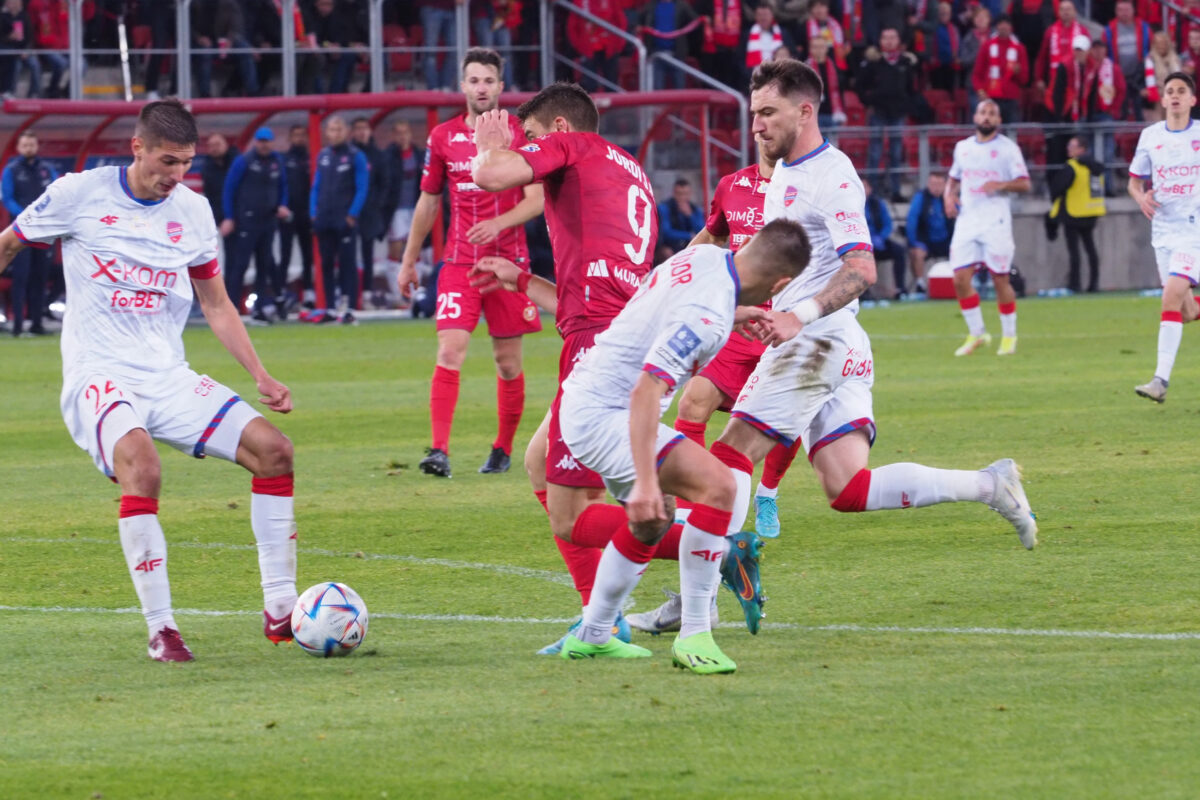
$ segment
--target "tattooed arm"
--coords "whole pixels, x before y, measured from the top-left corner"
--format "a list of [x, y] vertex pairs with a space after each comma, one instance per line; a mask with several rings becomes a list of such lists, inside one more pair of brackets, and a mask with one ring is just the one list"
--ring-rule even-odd
[[858, 297], [875, 283], [876, 277], [875, 261], [871, 252], [864, 250], [855, 250], [844, 254], [842, 267], [833, 275], [824, 289], [813, 298], [802, 302], [791, 312], [772, 311], [770, 320], [759, 327], [765, 345], [774, 346], [794, 338], [806, 325], [843, 307]]

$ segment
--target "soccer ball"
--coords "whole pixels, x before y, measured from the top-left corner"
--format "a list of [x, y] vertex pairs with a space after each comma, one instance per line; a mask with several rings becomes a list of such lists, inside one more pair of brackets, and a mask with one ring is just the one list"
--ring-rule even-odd
[[291, 622], [294, 640], [304, 651], [312, 655], [326, 657], [346, 655], [358, 647], [366, 636], [368, 624], [368, 611], [361, 597], [347, 585], [334, 582], [324, 582], [312, 586], [300, 596], [292, 613]]

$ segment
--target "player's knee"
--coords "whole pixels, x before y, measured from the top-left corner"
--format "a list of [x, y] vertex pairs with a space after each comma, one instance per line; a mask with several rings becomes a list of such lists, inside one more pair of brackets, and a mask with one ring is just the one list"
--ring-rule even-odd
[[870, 470], [864, 468], [860, 470], [841, 486], [821, 480], [832, 509], [842, 512], [860, 512], [866, 510], [871, 478]]
[[277, 430], [258, 448], [257, 469], [254, 470], [256, 477], [274, 477], [287, 474], [293, 471], [294, 448], [290, 439]]
[[667, 521], [655, 520], [648, 520], [634, 523], [630, 523], [630, 531], [633, 537], [644, 544], [651, 545], [657, 544], [662, 538], [674, 520], [669, 517]]
[[700, 496], [694, 501], [725, 511], [732, 510], [737, 494], [737, 486], [732, 473], [729, 469], [722, 466], [721, 470], [714, 470], [712, 475], [707, 479], [706, 484]]
[[680, 398], [678, 408], [678, 417], [689, 422], [707, 422], [710, 415], [707, 404], [700, 399], [689, 393], [685, 390], [684, 395]]

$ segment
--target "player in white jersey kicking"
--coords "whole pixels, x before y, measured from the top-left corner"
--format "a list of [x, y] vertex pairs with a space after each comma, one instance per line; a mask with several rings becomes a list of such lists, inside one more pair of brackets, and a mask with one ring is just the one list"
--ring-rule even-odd
[[687, 248], [652, 272], [563, 384], [560, 419], [564, 443], [581, 463], [600, 474], [610, 493], [626, 506], [627, 521], [620, 521], [601, 557], [591, 597], [579, 628], [564, 641], [560, 655], [565, 659], [649, 657], [651, 651], [619, 640], [612, 631], [622, 604], [635, 587], [672, 520], [664, 494], [691, 501], [691, 510], [678, 545], [683, 624], [672, 648], [674, 664], [702, 674], [734, 671], [737, 667], [712, 640], [709, 609], [719, 581], [727, 534], [738, 531], [729, 524], [737, 489], [730, 469], [718, 457], [660, 421], [675, 390], [706, 365], [724, 347], [735, 323], [766, 317], [758, 306], [788, 284], [808, 264], [810, 248], [802, 226], [782, 219], [765, 227], [735, 254], [710, 244]]
[[1010, 281], [1015, 244], [1013, 239], [1010, 194], [1030, 192], [1031, 184], [1023, 157], [1015, 142], [998, 133], [1001, 118], [998, 106], [992, 99], [978, 102], [974, 117], [976, 135], [956, 143], [947, 187], [943, 199], [946, 217], [958, 219], [950, 244], [949, 259], [954, 270], [955, 290], [968, 331], [968, 338], [954, 353], [963, 357], [992, 342], [983, 321], [979, 295], [971, 283], [977, 269], [984, 268], [990, 272], [995, 290], [1001, 326], [1001, 341], [997, 355], [1015, 354], [1017, 339], [1016, 296]]
[[1162, 104], [1166, 111], [1166, 119], [1145, 129], [1140, 136], [1130, 168], [1128, 190], [1152, 225], [1152, 243], [1163, 288], [1156, 368], [1152, 380], [1134, 388], [1137, 394], [1160, 403], [1165, 401], [1171, 373], [1181, 341], [1183, 324], [1196, 319], [1200, 311], [1192, 292], [1200, 277], [1200, 171], [1200, 129], [1189, 117], [1196, 100], [1194, 79], [1186, 73], [1176, 72], [1168, 76], [1163, 85]]
[[190, 661], [193, 656], [178, 632], [171, 604], [165, 539], [157, 517], [161, 478], [155, 439], [200, 458], [211, 455], [240, 464], [252, 473], [251, 524], [257, 542], [264, 600], [264, 633], [271, 642], [291, 641], [290, 615], [295, 604], [296, 532], [293, 510], [293, 447], [288, 439], [229, 388], [187, 367], [181, 336], [192, 305], [193, 288], [214, 335], [253, 377], [261, 403], [282, 414], [293, 408], [288, 388], [270, 376], [255, 352], [235, 307], [227, 296], [217, 264], [218, 233], [208, 202], [181, 183], [194, 158], [197, 130], [193, 116], [176, 99], [146, 104], [139, 114], [131, 144], [134, 162], [129, 167], [103, 167], [60, 177], [0, 235], [0, 271], [24, 246], [47, 247], [61, 238], [69, 303], [63, 321], [61, 411], [72, 438], [121, 489], [119, 537], [149, 631], [149, 656], [160, 661]]
[[799, 436], [833, 509], [845, 512], [916, 507], [952, 501], [974, 501], [989, 504], [1013, 524], [1025, 548], [1035, 547], [1037, 529], [1014, 462], [1006, 458], [978, 471], [943, 470], [910, 463], [891, 464], [871, 471], [866, 466], [875, 431], [872, 408], [873, 359], [870, 340], [857, 321], [858, 296], [875, 282], [875, 266], [865, 219], [865, 194], [850, 160], [823, 138], [818, 128], [817, 111], [823, 89], [819, 76], [801, 61], [771, 61], [756, 68], [751, 81], [753, 128], [760, 148], [779, 159], [764, 203], [765, 220], [792, 219], [802, 223], [812, 244], [812, 261], [800, 277], [774, 298], [765, 341], [769, 346], [736, 402], [727, 427], [714, 447], [731, 448], [744, 456], [745, 468], [734, 470], [739, 492], [731, 529], [740, 529], [750, 500], [750, 471], [779, 441], [789, 445]]

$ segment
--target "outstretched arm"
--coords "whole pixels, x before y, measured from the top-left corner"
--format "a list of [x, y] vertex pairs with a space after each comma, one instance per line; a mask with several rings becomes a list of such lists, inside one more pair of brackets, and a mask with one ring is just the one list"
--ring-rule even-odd
[[217, 275], [211, 278], [192, 280], [204, 315], [215, 336], [253, 378], [260, 396], [258, 400], [272, 410], [282, 413], [289, 413], [292, 409], [290, 389], [270, 376], [261, 362], [250, 340], [239, 315], [229, 298], [221, 277]]
[[873, 254], [866, 250], [852, 250], [843, 255], [843, 265], [830, 279], [826, 286], [814, 297], [799, 304], [790, 312], [772, 311], [770, 321], [765, 327], [764, 343], [773, 346], [783, 343], [798, 335], [804, 326], [843, 307], [858, 297], [875, 283], [876, 269]]
[[0, 274], [4, 271], [19, 252], [27, 247], [15, 233], [11, 225], [0, 234]]

